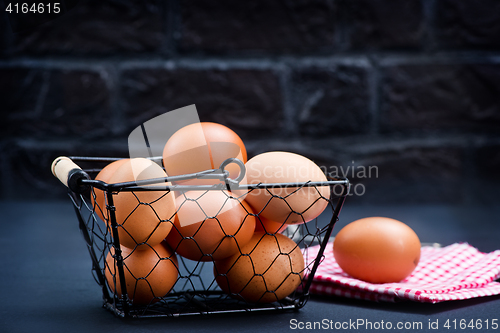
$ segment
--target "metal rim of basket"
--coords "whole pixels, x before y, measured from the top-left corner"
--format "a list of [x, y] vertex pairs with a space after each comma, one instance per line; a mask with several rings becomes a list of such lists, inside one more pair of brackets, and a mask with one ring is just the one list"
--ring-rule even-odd
[[[232, 158], [223, 162], [219, 169], [208, 170], [198, 173], [137, 181], [110, 184], [97, 180], [90, 179], [87, 172], [97, 172], [101, 169], [85, 169], [78, 175], [75, 188], [69, 191], [80, 222], [80, 228], [87, 243], [93, 264], [93, 270], [97, 275], [97, 282], [102, 286], [104, 302], [103, 306], [118, 316], [134, 318], [176, 316], [197, 314], [258, 311], [267, 310], [284, 310], [299, 309], [303, 307], [309, 298], [309, 288], [328, 242], [345, 200], [350, 190], [350, 184], [347, 178], [327, 176], [330, 180], [324, 182], [286, 183], [275, 183], [239, 184], [245, 174], [245, 165], [240, 160]], [[341, 195], [335, 194], [338, 201], [334, 207], [331, 198], [329, 201], [333, 211], [332, 217], [325, 230], [320, 231], [324, 233], [319, 252], [309, 273], [301, 296], [296, 299], [284, 298], [279, 304], [223, 310], [205, 310], [201, 309], [197, 311], [181, 313], [142, 313], [131, 308], [126, 289], [119, 300], [117, 296], [111, 297], [106, 286], [106, 280], [100, 271], [98, 258], [92, 246], [88, 229], [77, 209], [77, 193], [85, 192], [90, 187], [98, 188], [111, 194], [123, 191], [179, 191], [200, 190], [204, 191], [229, 189], [231, 184], [231, 189], [246, 190], [287, 187], [294, 187], [299, 188], [303, 187], [330, 186], [330, 191], [333, 195], [333, 186], [339, 185], [343, 187]], [[151, 186], [151, 185], [195, 178], [210, 179], [218, 179], [224, 182], [212, 185], [173, 185]], [[113, 162], [121, 158], [71, 156], [70, 159], [74, 161], [95, 162]], [[240, 168], [240, 173], [236, 179], [229, 178], [229, 172], [223, 169], [230, 163], [236, 163]], [[118, 237], [114, 238], [114, 247], [119, 249]], [[149, 158], [156, 162], [161, 162], [161, 157]], [[115, 213], [111, 210], [112, 216]]]

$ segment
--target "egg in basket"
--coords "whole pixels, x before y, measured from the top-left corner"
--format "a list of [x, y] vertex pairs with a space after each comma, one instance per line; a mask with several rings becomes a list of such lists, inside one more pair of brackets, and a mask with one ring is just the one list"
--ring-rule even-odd
[[[93, 264], [93, 273], [103, 292], [104, 306], [118, 315], [127, 317], [174, 316], [185, 314], [237, 311], [293, 309], [302, 307], [307, 300], [309, 287], [323, 252], [305, 266], [308, 247], [319, 244], [326, 245], [349, 189], [348, 179], [329, 179], [314, 162], [298, 154], [287, 152], [266, 152], [247, 159], [245, 144], [235, 132], [222, 124], [199, 122], [193, 109], [182, 108], [172, 113], [176, 119], [170, 130], [161, 129], [162, 119], [153, 119], [137, 128], [129, 137], [130, 158], [59, 157], [53, 163], [52, 172], [68, 187]], [[92, 164], [89, 168], [80, 168], [79, 164]]]

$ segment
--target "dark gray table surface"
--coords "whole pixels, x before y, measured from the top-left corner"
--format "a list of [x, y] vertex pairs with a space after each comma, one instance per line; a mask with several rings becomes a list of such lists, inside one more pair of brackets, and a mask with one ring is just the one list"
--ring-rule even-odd
[[[419, 332], [432, 331], [465, 332], [469, 331], [500, 332], [500, 328], [492, 330], [491, 323], [497, 321], [500, 326], [500, 296], [495, 296], [436, 304], [423, 304], [408, 302], [393, 304], [325, 297], [313, 297], [300, 311], [211, 315], [133, 320], [120, 319], [101, 307], [100, 289], [91, 274], [91, 264], [86, 247], [81, 236], [74, 211], [69, 200], [63, 201], [0, 202], [0, 254], [2, 259], [0, 317], [0, 332], [175, 332], [236, 330], [240, 332], [299, 331], [299, 325], [305, 325], [310, 322], [349, 324], [355, 322], [385, 323], [377, 332], [386, 330], [388, 321], [394, 327], [399, 322], [408, 325], [422, 322], [422, 330], [418, 327], [407, 331]], [[435, 242], [446, 245], [458, 242], [467, 242], [484, 252], [500, 249], [500, 207], [463, 206], [459, 207], [425, 205], [360, 207], [346, 204], [334, 232], [355, 219], [368, 216], [387, 216], [402, 220], [415, 230], [422, 242]], [[460, 329], [459, 320], [482, 320], [482, 329]], [[350, 324], [347, 329], [331, 331], [356, 332], [373, 331], [361, 324], [356, 330]], [[429, 322], [440, 324], [439, 330], [429, 330]], [[447, 330], [443, 326], [448, 319], [452, 326]], [[489, 321], [489, 330], [484, 326]], [[452, 327], [455, 319], [457, 328]]]

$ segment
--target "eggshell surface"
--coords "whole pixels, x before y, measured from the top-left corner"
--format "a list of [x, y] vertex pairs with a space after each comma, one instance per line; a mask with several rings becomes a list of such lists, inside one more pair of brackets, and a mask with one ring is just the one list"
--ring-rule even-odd
[[[236, 133], [224, 125], [208, 122], [201, 122], [188, 125], [180, 129], [169, 138], [165, 145], [163, 152], [163, 161], [166, 172], [170, 176], [174, 176], [199, 172], [219, 168], [224, 161], [229, 158], [237, 158], [244, 163], [247, 161], [247, 152], [242, 140]], [[214, 184], [218, 180], [204, 180], [197, 179], [191, 180], [178, 181], [179, 184], [201, 185], [206, 184]], [[229, 177], [235, 179], [240, 174], [240, 169], [236, 164], [232, 163], [224, 169], [230, 172]]]
[[[106, 208], [105, 195], [104, 191], [101, 190], [94, 187], [95, 199], [93, 195], [91, 198], [92, 204], [95, 208], [95, 213], [103, 220], [108, 220], [108, 213]], [[110, 179], [119, 167], [125, 163], [129, 159], [123, 159], [112, 162], [107, 165], [96, 175], [95, 180], [100, 180], [108, 184]]]
[[[270, 220], [277, 222], [284, 222], [288, 224], [298, 224], [307, 222], [319, 216], [327, 206], [330, 195], [330, 186], [318, 186], [316, 187], [277, 187], [265, 189], [258, 189], [249, 191], [245, 199], [257, 213]], [[326, 177], [322, 170], [314, 162], [303, 156], [294, 153], [284, 152], [269, 152], [254, 156], [246, 164], [246, 179], [249, 184], [268, 183], [303, 183], [311, 181], [318, 182], [327, 182]]]
[[282, 234], [270, 235], [263, 232], [256, 232], [250, 241], [242, 247], [241, 252], [222, 260], [215, 261], [214, 270], [216, 281], [222, 290], [233, 297], [250, 302], [268, 303], [280, 300], [291, 294], [301, 283], [304, 267], [304, 259], [301, 250], [294, 241]]
[[[127, 293], [133, 304], [140, 305], [146, 305], [157, 300], [158, 297], [163, 297], [170, 291], [177, 281], [178, 273], [178, 262], [175, 253], [163, 242], [151, 248], [140, 250], [132, 250], [125, 247], [121, 247], [124, 266], [123, 266]], [[112, 247], [106, 258], [105, 276], [109, 286], [112, 291], [121, 296], [122, 292], [116, 261], [113, 257], [115, 251]]]
[[[168, 234], [172, 227], [171, 219], [175, 213], [175, 200], [173, 192], [163, 191], [122, 191], [113, 197], [116, 210], [115, 212], [118, 225], [118, 232], [120, 244], [129, 248], [140, 247], [146, 246], [145, 241], [151, 246], [159, 244]], [[159, 178], [167, 177], [162, 168], [156, 163], [144, 158], [133, 158], [118, 168], [110, 180], [111, 183], [116, 183]]]
[[421, 245], [418, 236], [410, 227], [400, 221], [383, 217], [368, 217], [351, 222], [339, 231], [334, 240], [333, 249], [335, 259], [341, 268], [352, 277], [371, 283], [382, 283], [399, 282], [411, 274], [419, 262]]
[[256, 221], [255, 233], [256, 232], [264, 232], [272, 234], [275, 233], [280, 233], [284, 231], [288, 226], [286, 223], [280, 222], [276, 222], [268, 219], [262, 216], [259, 216]]
[[180, 255], [191, 260], [202, 261], [216, 260], [228, 257], [235, 253], [251, 239], [255, 229], [256, 219], [250, 207], [245, 202], [232, 198], [230, 193], [226, 191], [190, 191], [176, 198], [177, 213], [174, 219], [174, 225], [167, 238], [169, 245]]

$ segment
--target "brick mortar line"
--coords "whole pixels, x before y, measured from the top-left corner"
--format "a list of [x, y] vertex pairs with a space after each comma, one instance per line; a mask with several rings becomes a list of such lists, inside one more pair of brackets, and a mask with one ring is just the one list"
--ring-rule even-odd
[[296, 57], [290, 56], [261, 58], [257, 57], [247, 58], [235, 58], [213, 57], [204, 58], [188, 57], [167, 59], [157, 58], [81, 58], [54, 58], [48, 59], [33, 57], [25, 57], [14, 59], [0, 59], [0, 68], [17, 66], [28, 67], [83, 69], [104, 67], [114, 65], [123, 68], [152, 68], [162, 67], [169, 68], [184, 67], [204, 69], [216, 68], [227, 69], [238, 68], [261, 69], [268, 69], [283, 65], [289, 65], [298, 67], [348, 65], [364, 67], [375, 61], [382, 66], [408, 64], [427, 64], [444, 63], [448, 64], [457, 63], [500, 63], [500, 52], [464, 51], [466, 52], [438, 52], [430, 54], [418, 53], [405, 54], [393, 53], [383, 53], [375, 52], [359, 54], [351, 54], [327, 56], [310, 56]]
[[436, 33], [436, 0], [428, 0], [422, 2], [423, 8], [423, 25], [425, 28], [425, 34], [426, 32], [425, 38], [424, 49], [431, 51], [435, 50], [438, 44]]
[[380, 131], [380, 120], [381, 116], [380, 111], [380, 99], [381, 91], [380, 93], [381, 81], [380, 67], [378, 62], [371, 59], [371, 68], [368, 73], [368, 85], [369, 103], [368, 105], [371, 118], [370, 123], [369, 133], [376, 136]]
[[[82, 142], [82, 138], [69, 138], [65, 137], [64, 140], [49, 139], [45, 140], [41, 140], [33, 138], [20, 138], [11, 140], [10, 145], [17, 145], [24, 148], [33, 149], [52, 149], [57, 150], [59, 149], [68, 150], [72, 148], [84, 145], [87, 143], [92, 144], [97, 144], [104, 149], [113, 148], [119, 150], [119, 148], [127, 148], [127, 140], [125, 139], [121, 140], [117, 139], [98, 141], [100, 140], [90, 140], [87, 142]], [[76, 153], [71, 155], [79, 155], [75, 152]], [[99, 151], [99, 148], [94, 150]]]
[[283, 70], [288, 67], [295, 68], [318, 66], [329, 67], [327, 66], [349, 65], [361, 67], [365, 67], [369, 65], [367, 56], [348, 57], [336, 57], [310, 57], [294, 58], [290, 57], [259, 59], [261, 58], [236, 59], [214, 58], [206, 58], [202, 59], [194, 58], [185, 58], [162, 60], [147, 61], [141, 60], [134, 60], [124, 61], [119, 64], [122, 69], [151, 68], [163, 67], [169, 69], [179, 68], [200, 69], [220, 69], [224, 70], [235, 69], [255, 69], [259, 70], [276, 69]]
[[[425, 147], [430, 148], [448, 146], [463, 146], [480, 147], [489, 144], [500, 144], [500, 135], [495, 137], [480, 134], [458, 135], [454, 134], [445, 136], [437, 134], [433, 136], [424, 136], [404, 137], [392, 135], [378, 136], [376, 138], [368, 135], [355, 137], [323, 138], [318, 139], [314, 138], [295, 138], [290, 140], [284, 139], [280, 140], [279, 138], [273, 140], [273, 143], [294, 145], [313, 146], [327, 147], [327, 145], [335, 148], [343, 147], [347, 150], [351, 147], [361, 148], [364, 152], [382, 151], [388, 148], [402, 149], [414, 147]], [[250, 139], [245, 142], [251, 145], [262, 145], [267, 140]], [[330, 145], [334, 142], [334, 146]]]
[[104, 80], [109, 92], [109, 99], [112, 123], [111, 129], [111, 133], [117, 134], [124, 131], [123, 130], [126, 126], [124, 116], [123, 118], [121, 103], [123, 99], [122, 94], [120, 87], [121, 77], [121, 71], [116, 66], [109, 66], [107, 70], [109, 76]]
[[292, 88], [293, 90], [291, 79], [291, 69], [286, 66], [282, 66], [279, 77], [280, 84], [280, 88], [282, 95], [282, 103], [283, 105], [282, 110], [284, 122], [283, 130], [286, 137], [295, 138], [300, 127], [299, 123], [296, 110], [293, 105], [292, 97], [293, 93]]
[[437, 53], [425, 54], [402, 55], [394, 54], [389, 54], [383, 55], [375, 54], [374, 57], [381, 66], [404, 65], [420, 65], [443, 64], [453, 64], [476, 63], [500, 63], [500, 53], [472, 52], [435, 52]]
[[162, 45], [161, 50], [161, 54], [172, 57], [177, 55], [177, 48], [176, 35], [180, 28], [180, 24], [179, 19], [180, 19], [179, 10], [180, 5], [179, 0], [169, 0], [171, 1], [162, 2], [161, 7], [162, 5], [162, 16], [163, 32], [164, 36]]
[[[403, 150], [409, 148], [432, 148], [449, 147], [478, 148], [488, 145], [500, 145], [500, 136], [494, 137], [477, 134], [471, 134], [467, 136], [459, 135], [416, 137], [405, 138], [390, 136], [379, 137], [375, 139], [369, 136], [346, 138], [324, 138], [318, 139], [297, 137], [293, 138], [253, 139], [249, 139], [245, 140], [245, 145], [252, 147], [257, 147], [266, 146], [266, 143], [272, 143], [273, 146], [293, 146], [305, 148], [314, 147], [322, 151], [338, 149], [360, 154], [394, 150]], [[50, 139], [42, 140], [34, 138], [10, 138], [8, 145], [18, 145], [27, 148], [54, 149], [67, 148], [82, 145], [82, 138], [69, 138], [65, 137], [64, 140]], [[100, 147], [106, 148], [113, 147], [120, 148], [127, 147], [127, 139], [114, 139], [109, 140], [103, 139], [91, 139], [86, 142], [94, 144], [99, 143]], [[0, 145], [7, 144], [7, 142], [2, 140]], [[335, 145], [331, 144], [333, 141]]]

